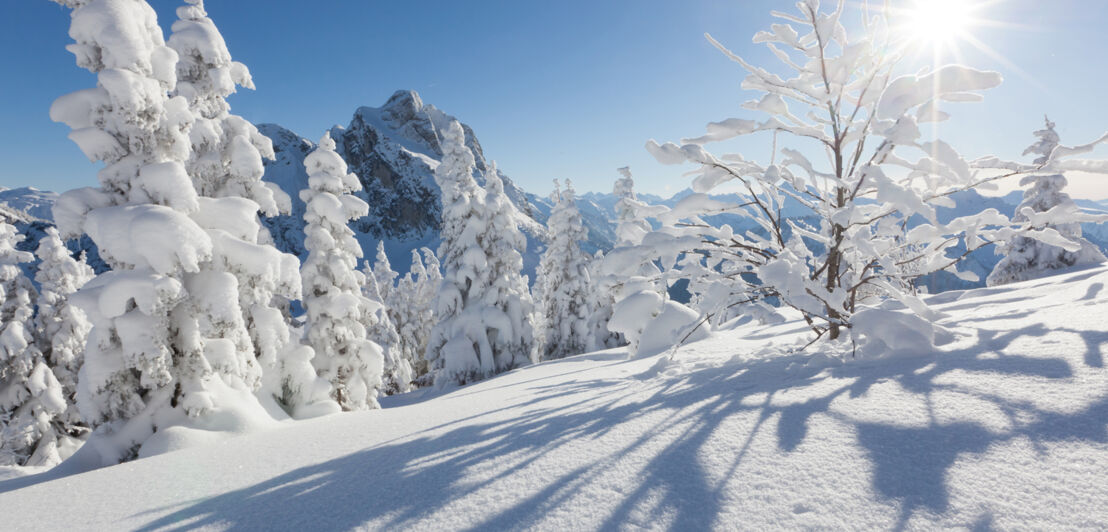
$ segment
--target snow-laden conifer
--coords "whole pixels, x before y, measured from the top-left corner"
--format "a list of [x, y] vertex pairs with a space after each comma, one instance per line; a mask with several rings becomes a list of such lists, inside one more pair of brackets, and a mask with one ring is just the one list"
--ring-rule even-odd
[[[90, 281], [72, 298], [93, 324], [78, 381], [78, 407], [84, 419], [104, 436], [100, 450], [105, 463], [131, 458], [154, 432], [189, 421], [219, 406], [226, 419], [259, 407], [247, 400], [261, 375], [247, 336], [243, 334], [235, 277], [205, 267], [213, 258], [212, 228], [234, 233], [245, 230], [227, 204], [199, 198], [184, 165], [192, 153], [189, 134], [194, 118], [185, 97], [168, 95], [176, 86], [177, 53], [165, 43], [153, 9], [142, 0], [61, 0], [72, 9], [70, 35], [76, 42], [68, 46], [80, 65], [97, 75], [97, 86], [60, 97], [51, 108], [51, 117], [72, 127], [71, 137], [91, 160], [105, 163], [98, 175], [101, 187], [79, 189], [62, 194], [53, 211], [63, 238], [88, 234], [111, 270]], [[233, 333], [213, 332], [226, 327]]]
[[35, 253], [40, 261], [35, 277], [40, 287], [37, 313], [35, 317], [35, 334], [38, 346], [62, 388], [63, 395], [67, 404], [67, 410], [57, 421], [65, 433], [76, 437], [87, 431], [87, 426], [82, 422], [76, 406], [77, 378], [91, 325], [83, 311], [70, 303], [69, 297], [96, 275], [83, 259], [74, 259], [59, 236], [56, 228], [48, 228], [45, 236], [41, 238]]
[[369, 314], [373, 318], [367, 325], [369, 338], [380, 346], [383, 356], [383, 373], [379, 391], [386, 395], [409, 392], [414, 378], [410, 361], [404, 357], [399, 333], [391, 315], [390, 309], [385, 304], [378, 288], [376, 277], [368, 261], [363, 264], [363, 276], [364, 282], [362, 290], [363, 295], [378, 305], [377, 310]]
[[589, 272], [591, 283], [588, 299], [588, 316], [587, 325], [589, 342], [587, 351], [600, 350], [617, 347], [626, 343], [621, 333], [611, 331], [608, 327], [615, 303], [615, 293], [618, 283], [616, 276], [605, 274], [602, 267], [605, 256], [603, 250], [597, 250], [589, 264]]
[[437, 295], [435, 321], [426, 355], [436, 386], [451, 383], [463, 384], [527, 364], [531, 361], [533, 342], [531, 318], [533, 307], [525, 278], [521, 275], [522, 259], [519, 250], [524, 248], [525, 242], [519, 230], [514, 208], [503, 192], [503, 185], [492, 164], [486, 174], [486, 186], [483, 192], [473, 178], [474, 156], [465, 144], [464, 133], [459, 123], [453, 121], [443, 133], [443, 160], [434, 173], [442, 193], [442, 242], [438, 255], [444, 270], [444, 279]]
[[300, 195], [306, 206], [305, 248], [309, 253], [301, 269], [304, 305], [307, 315], [306, 342], [316, 351], [312, 362], [319, 374], [332, 384], [332, 397], [347, 411], [378, 407], [377, 388], [381, 385], [383, 358], [380, 346], [369, 339], [367, 326], [375, 323], [378, 304], [362, 296], [363, 275], [357, 268], [357, 261], [362, 255], [361, 248], [348, 225], [349, 220], [366, 216], [369, 206], [351, 193], [360, 189], [358, 177], [348, 171], [346, 163], [335, 150], [336, 144], [326, 132], [315, 150], [307, 156], [304, 163], [309, 176], [309, 188], [302, 191]]
[[424, 247], [418, 250], [412, 250], [412, 261], [409, 271], [399, 282], [390, 299], [390, 311], [394, 311], [397, 328], [401, 338], [402, 356], [412, 365], [414, 377], [420, 381], [426, 380], [429, 368], [425, 355], [432, 328], [435, 323], [435, 313], [434, 308], [437, 293], [442, 283], [442, 277], [438, 260], [429, 248]]
[[36, 293], [30, 281], [22, 271], [20, 264], [33, 261], [31, 253], [16, 250], [15, 244], [23, 239], [12, 225], [0, 221], [0, 465], [49, 465], [58, 461], [57, 445], [59, 437], [67, 437], [61, 420], [67, 409], [62, 387], [47, 365], [44, 357], [35, 342], [33, 318]]
[[568, 180], [564, 192], [555, 180], [555, 189], [551, 197], [555, 203], [547, 223], [548, 244], [540, 260], [535, 284], [540, 312], [542, 359], [554, 359], [585, 352], [588, 348], [589, 334], [588, 324], [589, 312], [588, 300], [591, 287], [588, 255], [581, 251], [579, 243], [587, 238], [587, 233], [576, 205], [576, 199], [572, 185]]
[[[668, 297], [665, 281], [659, 278], [660, 270], [649, 257], [640, 257], [636, 263], [621, 264], [617, 269], [606, 270], [595, 278], [595, 284], [599, 290], [592, 302], [594, 341], [596, 347], [627, 342], [632, 353], [637, 351], [639, 339], [649, 320], [661, 311], [663, 303]], [[621, 176], [613, 185], [613, 195], [618, 198], [615, 206], [616, 216], [616, 249], [638, 246], [652, 229], [646, 218], [665, 212], [665, 207], [649, 205], [637, 198], [634, 189], [634, 180], [628, 166], [617, 169]], [[629, 314], [622, 319], [615, 319], [616, 310], [624, 300], [644, 292], [650, 292], [621, 307]]]
[[[1061, 235], [1079, 246], [1077, 250], [1070, 250], [1023, 236], [1018, 236], [997, 249], [1004, 257], [994, 268], [986, 280], [989, 287], [1032, 279], [1046, 275], [1052, 271], [1080, 265], [1101, 263], [1108, 260], [1096, 246], [1082, 237], [1081, 225], [1075, 222], [1061, 223], [1046, 221], [1045, 226], [1058, 231]], [[1021, 179], [1020, 185], [1027, 188], [1013, 218], [1014, 222], [1026, 222], [1037, 213], [1058, 212], [1076, 212], [1080, 209], [1063, 190], [1068, 182], [1062, 173], [1036, 172]], [[1037, 154], [1034, 164], [1045, 165], [1059, 144], [1059, 137], [1054, 129], [1055, 124], [1046, 117], [1045, 128], [1033, 133], [1039, 140], [1024, 151], [1022, 155]]]
[[371, 271], [375, 278], [375, 283], [382, 302], [388, 302], [392, 296], [393, 289], [396, 285], [398, 273], [392, 269], [391, 265], [384, 247], [384, 241], [380, 240], [377, 245], [375, 260], [371, 270], [367, 270], [367, 275]]
[[[191, 152], [185, 166], [207, 215], [198, 219], [213, 241], [213, 260], [202, 265], [201, 276], [219, 280], [226, 292], [205, 291], [213, 299], [204, 303], [215, 319], [201, 319], [201, 333], [207, 337], [226, 339], [256, 359], [262, 376], [249, 381], [263, 399], [274, 399], [295, 416], [327, 408], [307, 405], [327, 400], [304, 359], [312, 356], [299, 346], [278, 306], [287, 300], [300, 298], [299, 262], [294, 256], [277, 251], [257, 219], [259, 212], [269, 217], [290, 211], [289, 197], [272, 183], [263, 182], [263, 158], [274, 158], [272, 143], [244, 118], [231, 114], [226, 98], [239, 87], [254, 88], [248, 68], [241, 63], [233, 61], [221, 34], [205, 12], [203, 0], [189, 0], [177, 10], [178, 20], [174, 23], [167, 44], [178, 53], [176, 93], [187, 100], [196, 120], [189, 133]], [[234, 306], [240, 307], [241, 320], [232, 316]], [[237, 298], [230, 298], [231, 285], [237, 285]]]

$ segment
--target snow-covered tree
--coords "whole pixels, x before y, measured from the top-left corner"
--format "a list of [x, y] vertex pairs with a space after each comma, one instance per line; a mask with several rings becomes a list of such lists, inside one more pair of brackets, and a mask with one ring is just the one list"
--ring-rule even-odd
[[362, 295], [363, 275], [357, 268], [357, 261], [363, 254], [347, 222], [368, 215], [368, 205], [351, 193], [360, 189], [358, 177], [348, 171], [346, 163], [335, 150], [336, 144], [327, 132], [319, 142], [318, 148], [307, 156], [304, 163], [309, 176], [309, 187], [299, 194], [305, 203], [305, 247], [309, 254], [302, 267], [303, 301], [307, 316], [306, 342], [316, 351], [312, 361], [319, 374], [331, 383], [333, 398], [346, 410], [377, 408], [377, 389], [381, 384], [384, 361], [380, 346], [370, 340], [367, 325], [374, 326], [379, 305]]
[[22, 272], [20, 265], [34, 259], [30, 253], [16, 250], [15, 244], [23, 239], [12, 225], [0, 221], [0, 465], [49, 465], [58, 461], [56, 448], [58, 438], [66, 436], [63, 425], [56, 421], [66, 413], [66, 404], [61, 385], [48, 367], [42, 353], [35, 344], [33, 318], [36, 293], [30, 281]]
[[[1024, 236], [1017, 237], [997, 248], [997, 252], [1005, 255], [986, 279], [988, 287], [1027, 280], [1047, 275], [1052, 271], [1080, 265], [1101, 263], [1108, 260], [1096, 246], [1082, 237], [1081, 225], [1075, 222], [1063, 223], [1047, 221], [1044, 226], [1054, 229], [1067, 239], [1079, 245], [1078, 250], [1069, 250]], [[1026, 222], [1036, 213], [1045, 213], [1054, 210], [1071, 213], [1080, 210], [1063, 189], [1068, 182], [1061, 173], [1035, 172], [1021, 179], [1020, 185], [1026, 188], [1023, 200], [1016, 210], [1013, 221]], [[1023, 155], [1034, 154], [1038, 155], [1033, 164], [1045, 165], [1059, 144], [1059, 135], [1054, 131], [1055, 124], [1045, 117], [1045, 128], [1034, 132], [1039, 141], [1024, 150]]]
[[588, 321], [589, 315], [588, 300], [591, 288], [588, 255], [581, 251], [579, 243], [588, 237], [576, 204], [575, 193], [569, 180], [563, 192], [555, 179], [555, 188], [552, 198], [555, 203], [547, 223], [547, 248], [541, 257], [535, 285], [539, 300], [541, 332], [542, 358], [554, 359], [585, 352], [588, 348], [589, 336]]
[[[959, 259], [946, 256], [956, 244], [969, 251], [1022, 234], [1053, 243], [1065, 241], [1053, 230], [1035, 230], [1031, 224], [1013, 224], [995, 209], [941, 223], [935, 209], [953, 206], [951, 195], [1013, 174], [977, 171], [985, 162], [969, 163], [943, 140], [924, 138], [919, 124], [947, 119], [940, 103], [980, 99], [980, 92], [1000, 84], [1001, 75], [957, 65], [938, 66], [915, 74], [897, 76], [903, 33], [888, 31], [883, 15], [865, 19], [860, 35], [850, 35], [840, 21], [847, 11], [845, 1], [826, 11], [816, 0], [799, 1], [797, 13], [773, 13], [783, 21], [756, 35], [755, 42], [765, 43], [782, 64], [770, 70], [753, 65], [708, 36], [709, 42], [748, 72], [742, 88], [762, 94], [742, 107], [769, 116], [765, 120], [734, 118], [709, 124], [705, 135], [675, 143], [647, 142], [647, 148], [662, 164], [694, 164], [700, 166], [690, 194], [657, 219], [663, 226], [648, 236], [649, 244], [616, 249], [606, 257], [606, 270], [614, 272], [633, 268], [647, 256], [668, 269], [679, 260], [700, 259], [697, 285], [711, 314], [721, 315], [725, 309], [746, 304], [748, 311], [773, 312], [772, 302], [797, 309], [818, 337], [838, 339], [848, 330], [856, 341], [872, 341], [873, 353], [882, 352], [882, 342], [904, 332], [890, 327], [855, 327], [861, 314], [876, 316], [884, 310], [859, 308], [858, 294], [869, 287], [904, 303], [917, 314], [897, 319], [919, 333], [920, 344], [929, 342], [935, 332], [926, 319], [936, 316], [914, 295], [898, 288], [897, 277], [954, 269]], [[769, 160], [760, 162], [739, 154], [712, 155], [706, 145], [760, 132], [774, 140]], [[901, 249], [918, 245], [918, 255], [904, 259], [921, 265], [906, 275], [892, 261]], [[740, 202], [710, 199], [708, 193], [725, 184], [743, 191]], [[746, 226], [716, 225], [710, 217], [724, 212], [745, 217]], [[825, 161], [809, 160], [811, 154], [826, 154]]]
[[525, 241], [518, 227], [517, 213], [503, 191], [503, 184], [492, 164], [486, 173], [486, 187], [482, 193], [473, 178], [474, 156], [466, 145], [463, 128], [454, 120], [443, 133], [443, 160], [434, 173], [442, 193], [442, 243], [438, 254], [444, 269], [444, 279], [437, 297], [435, 323], [428, 346], [426, 357], [436, 385], [472, 382], [531, 362], [534, 341], [531, 320], [533, 306], [525, 277], [521, 276], [522, 258], [519, 250], [525, 249]]
[[429, 368], [425, 355], [435, 319], [434, 307], [437, 293], [442, 283], [442, 277], [438, 260], [429, 248], [424, 247], [418, 250], [412, 250], [412, 261], [409, 271], [400, 281], [390, 297], [390, 311], [395, 312], [394, 316], [401, 339], [402, 355], [412, 365], [414, 377], [420, 381], [426, 380]]
[[390, 314], [390, 310], [385, 304], [378, 288], [376, 277], [368, 261], [363, 264], [363, 283], [362, 294], [378, 306], [377, 310], [369, 314], [373, 319], [367, 325], [369, 338], [380, 346], [383, 356], [383, 373], [379, 392], [389, 395], [410, 391], [414, 377], [409, 360], [404, 357], [399, 334]]
[[69, 297], [96, 275], [82, 258], [74, 259], [59, 236], [56, 228], [47, 228], [45, 237], [41, 238], [35, 253], [40, 260], [35, 278], [40, 287], [37, 313], [35, 317], [35, 334], [38, 347], [62, 387], [63, 396], [67, 404], [67, 410], [56, 422], [64, 433], [73, 436], [80, 436], [87, 431], [87, 426], [82, 422], [76, 406], [77, 378], [91, 325], [82, 310], [69, 303]]
[[[72, 9], [70, 35], [76, 42], [68, 46], [80, 65], [97, 75], [97, 86], [60, 97], [51, 107], [51, 118], [72, 127], [71, 137], [91, 160], [105, 162], [98, 175], [101, 187], [74, 190], [61, 195], [53, 211], [63, 238], [88, 234], [112, 270], [90, 281], [72, 298], [93, 324], [78, 381], [78, 407], [85, 420], [103, 435], [104, 445], [97, 446], [106, 462], [131, 458], [152, 433], [201, 415], [217, 406], [227, 413], [252, 406], [239, 400], [256, 385], [260, 373], [242, 329], [235, 277], [203, 266], [213, 259], [212, 228], [241, 231], [225, 204], [199, 198], [184, 165], [191, 153], [189, 134], [194, 118], [185, 97], [168, 95], [176, 86], [177, 53], [165, 43], [153, 9], [142, 0], [60, 0]], [[214, 333], [213, 328], [237, 330], [230, 334]]]
[[396, 285], [396, 280], [398, 273], [392, 269], [390, 262], [384, 248], [384, 241], [380, 240], [377, 245], [375, 261], [371, 270], [367, 269], [366, 274], [372, 272], [375, 278], [375, 282], [382, 302], [389, 302], [392, 295], [393, 289]]
[[[201, 333], [207, 337], [229, 339], [238, 350], [253, 354], [245, 359], [251, 364], [255, 358], [263, 375], [260, 380], [252, 376], [250, 383], [264, 400], [274, 399], [296, 417], [325, 410], [326, 395], [306, 359], [312, 357], [294, 339], [279, 305], [288, 300], [300, 298], [299, 262], [294, 256], [276, 251], [257, 217], [259, 213], [269, 216], [290, 212], [290, 198], [274, 184], [263, 182], [263, 158], [274, 158], [272, 143], [244, 118], [231, 114], [226, 98], [239, 86], [254, 89], [248, 68], [241, 63], [233, 61], [220, 32], [205, 12], [203, 0], [189, 0], [177, 9], [178, 20], [174, 23], [167, 44], [178, 53], [176, 93], [187, 100], [196, 120], [189, 133], [191, 152], [185, 166], [203, 205], [214, 215], [197, 219], [213, 241], [213, 260], [203, 265], [200, 276], [223, 278], [222, 284], [229, 293], [232, 284], [226, 274], [232, 275], [239, 295], [233, 299], [228, 292], [205, 292], [210, 299], [203, 304], [213, 310], [211, 319], [201, 319]], [[225, 299], [237, 300], [242, 319], [235, 318]]]
[[[594, 284], [598, 291], [594, 296], [591, 306], [592, 317], [593, 347], [598, 349], [628, 343], [630, 352], [635, 352], [646, 321], [642, 317], [654, 317], [659, 313], [668, 295], [665, 282], [659, 278], [660, 271], [650, 256], [643, 256], [635, 263], [621, 264], [618, 269], [609, 270], [602, 265], [594, 278]], [[621, 176], [614, 184], [613, 193], [618, 199], [615, 206], [616, 216], [616, 249], [638, 246], [652, 229], [646, 218], [659, 215], [669, 210], [662, 206], [651, 206], [639, 200], [635, 194], [633, 177], [628, 166], [617, 169]], [[653, 293], [634, 299], [636, 319], [615, 320], [618, 325], [612, 327], [615, 310], [623, 300], [644, 292]], [[644, 302], [650, 302], [651, 309], [640, 308]]]
[[619, 283], [615, 275], [605, 275], [602, 267], [605, 256], [602, 250], [597, 250], [589, 264], [589, 272], [591, 283], [588, 300], [588, 310], [589, 314], [587, 325], [589, 341], [587, 351], [593, 351], [617, 347], [626, 343], [621, 334], [611, 331], [608, 327], [615, 303], [615, 292]]

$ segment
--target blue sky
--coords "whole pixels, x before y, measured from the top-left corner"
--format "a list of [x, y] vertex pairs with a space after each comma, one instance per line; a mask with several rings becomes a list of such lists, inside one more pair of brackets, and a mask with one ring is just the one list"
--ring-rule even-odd
[[[469, 123], [502, 170], [531, 192], [545, 193], [554, 178], [572, 178], [579, 190], [609, 191], [618, 166], [631, 165], [640, 190], [666, 195], [688, 186], [683, 168], [658, 165], [642, 148], [646, 139], [673, 140], [700, 135], [706, 122], [747, 115], [738, 105], [754, 96], [739, 89], [744, 73], [708, 44], [702, 35], [706, 31], [757, 65], [773, 65], [769, 52], [751, 43], [752, 34], [773, 22], [769, 10], [791, 10], [793, 2], [760, 0], [653, 0], [528, 2], [510, 1], [409, 1], [375, 0], [306, 2], [287, 0], [208, 0], [207, 9], [225, 36], [234, 58], [249, 65], [259, 89], [232, 96], [233, 111], [256, 123], [276, 122], [312, 139], [334, 124], [346, 124], [358, 105], [380, 106], [396, 89], [415, 89], [429, 102]], [[1108, 47], [1108, 3], [1073, 0], [993, 0], [978, 15], [1000, 23], [974, 29], [973, 33], [1006, 61], [963, 45], [964, 63], [1004, 73], [1006, 83], [987, 94], [985, 103], [957, 105], [941, 134], [969, 157], [991, 154], [1017, 158], [1048, 112], [1066, 143], [1083, 143], [1108, 130], [1108, 109], [1103, 96], [1108, 79], [1102, 54]], [[96, 83], [91, 74], [77, 68], [67, 51], [68, 11], [47, 0], [10, 1], [0, 25], [0, 71], [8, 73], [0, 78], [0, 185], [60, 190], [95, 184], [96, 165], [89, 163], [66, 137], [67, 127], [49, 122], [48, 108], [55, 97]], [[1076, 197], [1108, 198], [1108, 180], [1075, 177], [1071, 189]], [[166, 31], [180, 1], [152, 0]], [[769, 152], [755, 139], [743, 147]]]

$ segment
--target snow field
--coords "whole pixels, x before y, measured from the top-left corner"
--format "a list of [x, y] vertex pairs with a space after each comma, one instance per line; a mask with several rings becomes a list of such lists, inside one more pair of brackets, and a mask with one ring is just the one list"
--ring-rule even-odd
[[623, 350], [609, 350], [543, 363], [445, 392], [426, 390], [381, 399], [383, 409], [285, 423], [279, 428], [42, 483], [32, 476], [0, 483], [0, 507], [26, 508], [7, 523], [18, 530], [56, 528], [78, 522], [89, 528], [326, 529], [730, 529], [990, 527], [1052, 529], [1101, 528], [1108, 524], [1108, 485], [1108, 371], [1104, 367], [1107, 266], [1014, 285], [940, 294], [929, 299], [954, 337], [936, 353], [879, 360], [845, 360], [830, 352], [789, 354], [808, 334], [796, 319], [768, 327], [738, 320], [671, 354], [629, 359]]

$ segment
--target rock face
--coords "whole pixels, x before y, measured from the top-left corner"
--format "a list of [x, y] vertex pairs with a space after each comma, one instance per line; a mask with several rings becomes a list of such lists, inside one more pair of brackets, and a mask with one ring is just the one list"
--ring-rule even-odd
[[[331, 135], [352, 172], [359, 176], [363, 190], [356, 194], [370, 205], [370, 215], [350, 223], [364, 249], [373, 250], [378, 240], [384, 240], [393, 266], [403, 273], [410, 258], [410, 250], [422, 246], [437, 247], [441, 215], [440, 192], [432, 174], [442, 158], [440, 133], [455, 118], [422, 101], [415, 91], [397, 91], [381, 108], [363, 107], [356, 110], [347, 127], [336, 126], [331, 129]], [[292, 198], [293, 214], [267, 220], [267, 224], [278, 248], [303, 256], [303, 205], [298, 192], [308, 185], [303, 160], [315, 147], [312, 142], [278, 125], [261, 123], [259, 130], [273, 141], [276, 160], [266, 162], [265, 180], [277, 184]], [[528, 238], [529, 248], [525, 258], [525, 269], [532, 273], [537, 263], [545, 212], [531, 204], [532, 197], [516, 186], [508, 176], [499, 172], [506, 192], [520, 215], [520, 224]], [[483, 186], [488, 166], [484, 152], [472, 129], [463, 123], [466, 140], [476, 159], [475, 179]]]

